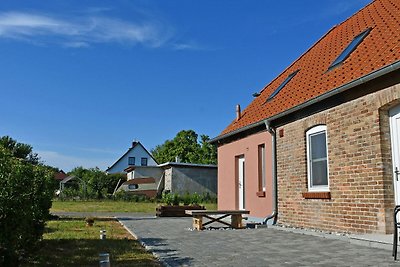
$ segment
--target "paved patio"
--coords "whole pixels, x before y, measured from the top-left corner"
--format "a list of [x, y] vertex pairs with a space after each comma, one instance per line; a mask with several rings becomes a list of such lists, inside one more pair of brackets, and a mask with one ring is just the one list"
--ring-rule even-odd
[[390, 250], [362, 246], [351, 243], [345, 238], [334, 239], [296, 233], [270, 228], [256, 229], [191, 231], [192, 223], [191, 218], [159, 218], [143, 217], [119, 217], [118, 219], [150, 250], [167, 266], [400, 266], [400, 261], [394, 261]]

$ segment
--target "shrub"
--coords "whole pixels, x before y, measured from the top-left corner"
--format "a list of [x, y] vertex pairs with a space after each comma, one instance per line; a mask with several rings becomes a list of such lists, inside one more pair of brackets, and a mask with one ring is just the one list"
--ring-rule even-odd
[[54, 174], [45, 167], [38, 165], [33, 165], [27, 161], [20, 159], [14, 158], [10, 152], [0, 147], [0, 266], [18, 266], [20, 258], [27, 256], [35, 250], [44, 230], [45, 221], [49, 216], [49, 211], [53, 194], [53, 190], [52, 183]]

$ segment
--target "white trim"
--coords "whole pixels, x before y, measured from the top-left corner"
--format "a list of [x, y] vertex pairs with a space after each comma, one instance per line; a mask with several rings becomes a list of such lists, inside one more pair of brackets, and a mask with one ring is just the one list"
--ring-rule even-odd
[[[327, 139], [328, 141], [327, 126], [325, 125], [319, 125], [309, 129], [306, 133], [306, 138], [307, 160], [307, 175], [308, 191], [313, 192], [328, 192], [330, 187], [329, 178], [329, 161], [328, 144]], [[327, 180], [328, 184], [325, 186], [312, 186], [311, 188], [311, 174], [310, 153], [310, 149], [309, 138], [312, 134], [313, 135], [324, 132], [325, 132], [325, 136], [326, 138], [325, 143], [326, 147], [326, 151], [327, 173]]]
[[399, 145], [400, 147], [399, 141], [396, 137], [400, 134], [398, 132], [399, 130], [395, 124], [395, 120], [400, 117], [400, 105], [397, 106], [389, 110], [390, 124], [391, 145], [392, 167], [392, 171], [394, 190], [394, 195], [395, 205], [399, 205], [400, 202], [399, 181], [396, 180], [396, 174], [395, 176], [396, 166], [399, 170], [400, 160], [400, 156], [398, 151]]

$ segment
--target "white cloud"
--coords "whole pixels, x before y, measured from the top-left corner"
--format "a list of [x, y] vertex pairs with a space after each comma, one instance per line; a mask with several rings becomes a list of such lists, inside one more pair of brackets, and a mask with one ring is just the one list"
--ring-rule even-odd
[[64, 155], [57, 152], [51, 151], [36, 151], [44, 163], [51, 166], [57, 167], [67, 172], [78, 166], [82, 166], [85, 168], [99, 167], [100, 169], [104, 170], [110, 165], [114, 162], [113, 159], [101, 159], [97, 160], [88, 158], [83, 158]]
[[126, 45], [130, 45], [141, 44], [145, 46], [155, 47], [159, 47], [166, 43], [171, 37], [173, 32], [172, 28], [165, 24], [150, 20], [138, 22], [131, 22], [109, 17], [88, 15], [80, 17], [74, 17], [67, 19], [48, 15], [18, 12], [4, 12], [0, 14], [0, 38], [9, 38], [23, 40], [28, 40], [32, 42], [49, 43], [59, 43], [68, 47], [86, 47], [95, 43], [120, 43]]

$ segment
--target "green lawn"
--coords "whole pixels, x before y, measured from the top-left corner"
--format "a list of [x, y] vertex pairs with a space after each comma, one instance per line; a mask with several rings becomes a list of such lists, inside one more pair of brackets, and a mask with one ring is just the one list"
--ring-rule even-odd
[[[93, 227], [86, 226], [84, 219], [61, 219], [48, 222], [43, 238], [41, 250], [36, 254], [36, 258], [32, 259], [29, 263], [26, 263], [22, 266], [99, 266], [99, 253], [110, 253], [110, 258], [111, 266], [160, 266], [156, 259], [148, 252], [117, 222], [113, 220], [96, 220]], [[101, 229], [107, 230], [107, 240], [100, 240], [99, 237]]]
[[[51, 212], [134, 212], [151, 213], [155, 213], [155, 209], [158, 204], [159, 203], [130, 202], [122, 201], [110, 201], [112, 200], [104, 201], [64, 201], [54, 200], [52, 205]], [[213, 203], [211, 204], [204, 204], [208, 210], [216, 210], [218, 205]]]

